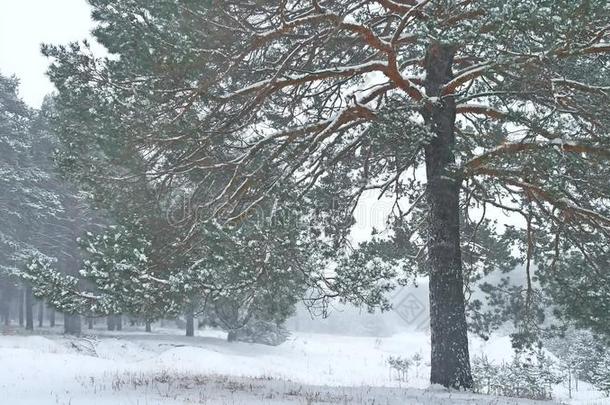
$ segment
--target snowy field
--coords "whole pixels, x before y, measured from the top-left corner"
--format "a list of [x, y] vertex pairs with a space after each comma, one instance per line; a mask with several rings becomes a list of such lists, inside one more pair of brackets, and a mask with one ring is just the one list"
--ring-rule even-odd
[[[57, 404], [64, 405], [243, 404], [532, 404], [541, 402], [473, 395], [429, 388], [427, 361], [430, 337], [425, 333], [409, 332], [382, 338], [341, 336], [309, 333], [293, 333], [287, 342], [277, 347], [243, 343], [227, 343], [222, 332], [211, 330], [199, 331], [195, 338], [181, 337], [178, 330], [165, 329], [148, 335], [140, 331], [107, 332], [96, 330], [94, 335], [78, 338], [64, 337], [56, 330], [38, 330], [43, 336], [0, 335], [0, 404], [15, 405], [36, 405]], [[424, 359], [420, 368], [411, 370], [407, 383], [400, 383], [387, 367], [388, 356], [408, 356], [420, 351]], [[559, 386], [554, 389], [557, 400], [544, 403], [610, 404], [603, 396], [582, 383], [573, 400], [568, 400], [565, 388]], [[511, 358], [510, 344], [507, 338], [496, 338], [488, 342], [472, 339], [472, 354], [486, 353], [491, 359]]]

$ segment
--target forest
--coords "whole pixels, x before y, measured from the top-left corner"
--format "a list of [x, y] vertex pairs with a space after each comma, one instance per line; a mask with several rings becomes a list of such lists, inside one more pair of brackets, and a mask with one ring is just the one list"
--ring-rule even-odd
[[[551, 403], [610, 403], [610, 8], [605, 0], [86, 0], [92, 17], [90, 38], [68, 43], [40, 43], [52, 87], [40, 106], [29, 105], [20, 94], [20, 75], [0, 72], [0, 362], [0, 383], [12, 404], [252, 403], [525, 404], [541, 400]], [[42, 372], [42, 389], [32, 390], [23, 383]], [[78, 366], [78, 371], [61, 370], [63, 363]], [[48, 370], [35, 361], [35, 357], [48, 359]]]

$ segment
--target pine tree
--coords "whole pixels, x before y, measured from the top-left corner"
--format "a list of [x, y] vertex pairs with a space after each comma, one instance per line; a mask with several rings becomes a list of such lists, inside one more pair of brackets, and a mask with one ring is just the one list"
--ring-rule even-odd
[[41, 190], [38, 186], [43, 176], [33, 165], [30, 153], [31, 141], [29, 130], [34, 113], [18, 98], [18, 80], [0, 75], [0, 169], [2, 173], [0, 187], [3, 191], [0, 202], [0, 293], [8, 308], [10, 297], [17, 286], [11, 275], [19, 266], [22, 258], [31, 247], [28, 240], [31, 235], [27, 232], [40, 216], [43, 208]]
[[[7, 310], [18, 296], [19, 282], [17, 276], [22, 268], [27, 257], [32, 253], [49, 250], [42, 240], [63, 240], [61, 234], [48, 235], [43, 224], [57, 220], [63, 214], [63, 208], [56, 191], [49, 187], [52, 176], [39, 152], [39, 146], [45, 142], [45, 134], [40, 125], [40, 114], [28, 108], [18, 97], [18, 80], [0, 75], [0, 169], [3, 173], [0, 187], [3, 191], [0, 201], [0, 274], [0, 294]], [[28, 329], [33, 329], [31, 287], [25, 287], [28, 292], [26, 314]], [[10, 312], [5, 315], [5, 321], [9, 322]]]
[[[553, 238], [545, 251], [545, 272], [541, 274], [541, 280], [546, 289], [556, 306], [554, 313], [558, 318], [575, 324], [578, 328], [591, 330], [607, 343], [610, 343], [610, 275], [607, 270], [610, 259], [610, 250], [607, 245], [601, 244], [599, 240], [605, 240], [602, 232], [593, 231], [589, 233], [582, 232], [577, 235], [577, 246], [572, 246], [564, 240], [557, 240]], [[556, 235], [560, 235], [562, 231], [558, 227]], [[557, 255], [561, 255], [562, 260], [557, 259]]]
[[[150, 178], [200, 203], [215, 216], [230, 222], [240, 221], [291, 178], [305, 195], [326, 180], [340, 188], [333, 193], [342, 196], [333, 215], [344, 228], [352, 225], [351, 215], [361, 197], [376, 192], [396, 199], [391, 215], [402, 228], [415, 229], [425, 242], [426, 270], [429, 275], [432, 343], [431, 382], [453, 387], [472, 386], [467, 339], [460, 220], [463, 208], [486, 207], [510, 211], [523, 217], [527, 281], [525, 300], [527, 309], [533, 292], [531, 265], [550, 245], [544, 241], [550, 234], [556, 238], [555, 263], [562, 261], [565, 251], [590, 264], [608, 252], [609, 207], [608, 66], [608, 9], [604, 0], [560, 1], [483, 0], [479, 1], [317, 1], [197, 2], [91, 0], [94, 18], [99, 24], [93, 34], [115, 57], [103, 60], [92, 57], [86, 44], [44, 48], [44, 52], [55, 60], [49, 74], [59, 90], [59, 102], [74, 122], [64, 130], [84, 135], [76, 148], [101, 142], [103, 148], [122, 148], [143, 158], [138, 169]], [[421, 190], [426, 230], [420, 231], [421, 217], [412, 215], [404, 200]], [[597, 242], [579, 243], [580, 235], [595, 234]]]
[[[19, 279], [23, 279], [23, 268], [32, 258], [46, 256], [45, 260], [58, 260], [58, 266], [65, 272], [74, 272], [73, 262], [78, 260], [76, 237], [81, 231], [84, 223], [89, 222], [88, 213], [83, 207], [75, 191], [66, 185], [57, 175], [51, 155], [58, 141], [49, 130], [48, 116], [52, 110], [50, 99], [46, 99], [40, 111], [28, 109], [17, 95], [18, 80], [0, 75], [0, 112], [1, 116], [0, 139], [2, 155], [3, 187], [5, 191], [0, 207], [0, 223], [3, 229], [1, 237], [0, 279], [9, 297], [16, 290]], [[32, 328], [30, 303], [26, 309], [27, 327]], [[41, 292], [29, 282], [34, 280], [29, 279], [26, 289], [36, 294]]]
[[[309, 224], [304, 216], [295, 215], [298, 209], [280, 213], [275, 204], [260, 212], [260, 216], [233, 226], [222, 226], [216, 223], [197, 224], [197, 229], [190, 226], [188, 244], [178, 238], [183, 229], [171, 212], [174, 207], [163, 204], [164, 195], [152, 191], [153, 185], [142, 179], [132, 182], [90, 181], [77, 165], [91, 160], [90, 155], [68, 157], [60, 154], [60, 162], [73, 167], [64, 166], [64, 170], [91, 193], [94, 202], [105, 209], [113, 220], [122, 224], [106, 226], [94, 233], [89, 231], [79, 240], [84, 260], [77, 277], [69, 276], [62, 277], [51, 260], [35, 256], [23, 277], [34, 284], [37, 296], [43, 296], [59, 310], [96, 315], [131, 314], [149, 323], [162, 317], [176, 316], [183, 311], [196, 315], [202, 311], [204, 305], [214, 309], [216, 317], [224, 321], [219, 323], [230, 332], [244, 328], [252, 316], [258, 322], [283, 322], [293, 311], [296, 300], [308, 287], [319, 288], [320, 261], [324, 260], [324, 244], [309, 237]], [[220, 316], [223, 310], [236, 304], [241, 315], [233, 320]], [[111, 171], [111, 156], [88, 167]], [[114, 328], [113, 317], [109, 316], [109, 327]], [[194, 326], [186, 330], [190, 336], [194, 331]], [[164, 214], [162, 206], [170, 212]]]

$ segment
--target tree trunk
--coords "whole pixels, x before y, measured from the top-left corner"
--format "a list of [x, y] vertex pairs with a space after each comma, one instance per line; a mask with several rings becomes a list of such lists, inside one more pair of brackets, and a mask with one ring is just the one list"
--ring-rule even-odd
[[460, 180], [452, 171], [455, 161], [455, 125], [456, 109], [454, 97], [441, 97], [441, 88], [452, 79], [452, 66], [455, 50], [454, 46], [433, 42], [428, 49], [425, 62], [426, 75], [425, 86], [427, 96], [436, 98], [423, 112], [425, 120], [436, 136], [430, 141], [425, 150], [427, 181], [427, 199], [429, 207], [427, 248], [428, 248], [431, 347], [431, 383], [454, 388], [471, 388], [473, 384], [470, 368], [461, 255], [459, 222], [460, 218], [459, 203]]
[[26, 287], [25, 298], [25, 306], [26, 326], [26, 330], [34, 330], [33, 307], [34, 304], [33, 300], [33, 296], [32, 287]]
[[194, 336], [194, 316], [193, 311], [192, 309], [188, 309], [186, 315], [186, 336], [190, 337]]
[[24, 326], [24, 311], [25, 293], [24, 289], [20, 288], [19, 291], [18, 306], [19, 304], [18, 312], [19, 322], [19, 326], [22, 327]]
[[88, 329], [91, 330], [93, 329], [93, 317], [89, 317], [87, 321], [88, 321]]
[[8, 297], [4, 300], [3, 305], [3, 315], [4, 325], [6, 326], [10, 326], [11, 318], [11, 301]]
[[40, 328], [43, 327], [44, 317], [44, 305], [45, 305], [43, 300], [41, 300], [39, 301], [38, 310], [38, 325]]
[[48, 314], [49, 326], [51, 327], [55, 327], [55, 323], [56, 313], [54, 308], [50, 307], [48, 309]]
[[113, 331], [116, 329], [116, 325], [115, 320], [117, 319], [113, 316], [115, 315], [108, 315], [107, 318], [107, 330], [112, 331]]
[[123, 315], [119, 314], [115, 316], [115, 322], [117, 332], [122, 330], [122, 316]]
[[82, 330], [81, 325], [81, 319], [80, 315], [76, 314], [64, 314], [64, 333], [66, 334], [77, 335], [81, 334]]
[[151, 323], [150, 321], [146, 321], [145, 324], [145, 330], [146, 332], [150, 332], [152, 331], [151, 328]]

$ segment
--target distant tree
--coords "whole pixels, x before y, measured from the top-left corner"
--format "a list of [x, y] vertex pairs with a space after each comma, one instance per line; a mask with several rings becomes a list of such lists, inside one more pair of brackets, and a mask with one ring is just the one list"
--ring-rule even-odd
[[4, 315], [10, 317], [10, 303], [18, 288], [16, 280], [11, 277], [12, 272], [16, 270], [22, 258], [31, 247], [28, 243], [28, 229], [35, 224], [36, 220], [42, 213], [42, 194], [39, 185], [43, 175], [34, 167], [30, 154], [31, 139], [29, 130], [33, 112], [18, 98], [18, 81], [15, 77], [9, 78], [0, 74], [0, 169], [3, 173], [0, 177], [0, 187], [3, 191], [0, 197], [0, 298], [4, 307]]
[[30, 187], [34, 184], [38, 184], [42, 176], [33, 166], [30, 154], [31, 137], [29, 133], [30, 123], [33, 113], [19, 98], [17, 93], [18, 83], [17, 78], [10, 78], [0, 75], [0, 162], [3, 174], [0, 179], [3, 192], [0, 198], [0, 239], [1, 247], [0, 265], [6, 277], [7, 271], [16, 267], [20, 256], [27, 247], [27, 227], [35, 223], [35, 215], [31, 215], [33, 211], [41, 215], [40, 204], [42, 196], [39, 189]]
[[[610, 344], [610, 274], [607, 267], [610, 262], [610, 249], [607, 244], [599, 243], [608, 234], [600, 231], [583, 232], [578, 235], [578, 246], [574, 248], [561, 239], [562, 230], [558, 228], [555, 237], [549, 240], [548, 248], [545, 252], [547, 260], [541, 262], [544, 267], [540, 277], [543, 285], [557, 306], [554, 315], [583, 329], [592, 330], [608, 344]], [[561, 255], [562, 260], [558, 260], [557, 255]]]
[[[91, 222], [91, 216], [74, 189], [70, 187], [58, 176], [52, 157], [57, 141], [49, 128], [48, 117], [52, 110], [51, 100], [46, 98], [40, 111], [29, 109], [17, 96], [18, 80], [0, 75], [0, 151], [2, 170], [3, 194], [0, 203], [0, 224], [2, 228], [0, 240], [0, 283], [12, 296], [17, 297], [16, 290], [24, 267], [31, 257], [46, 255], [51, 260], [57, 260], [59, 269], [67, 273], [76, 272], [79, 260], [76, 238]], [[30, 283], [25, 289], [31, 293], [26, 294], [26, 327], [33, 328], [30, 312], [32, 288]]]
[[38, 313], [37, 311], [38, 319], [38, 327], [42, 328], [44, 323], [44, 309], [45, 307], [44, 300], [39, 300], [38, 303]]
[[195, 326], [194, 311], [192, 307], [187, 307], [185, 315], [186, 321], [186, 336], [189, 337], [193, 337], [195, 333]]
[[32, 287], [26, 287], [25, 296], [25, 308], [26, 327], [25, 325], [26, 330], [34, 330], [34, 324], [33, 307], [34, 303], [33, 298]]
[[[27, 256], [32, 253], [47, 250], [40, 238], [45, 233], [43, 224], [49, 221], [57, 221], [64, 211], [57, 194], [49, 185], [52, 175], [44, 161], [37, 152], [37, 147], [44, 142], [45, 137], [38, 124], [39, 114], [25, 105], [18, 96], [18, 82], [16, 78], [10, 78], [0, 75], [0, 164], [3, 175], [0, 181], [0, 187], [3, 191], [0, 201], [0, 275], [0, 293], [7, 309], [6, 322], [10, 317], [11, 301], [18, 297], [19, 281], [16, 276], [23, 266]], [[27, 286], [26, 303], [26, 327], [33, 330], [33, 322], [31, 288]], [[52, 236], [46, 234], [46, 240], [63, 240], [62, 234], [57, 232]]]
[[[189, 267], [172, 266], [160, 269], [152, 243], [147, 238], [148, 232], [159, 232], [139, 225], [125, 226], [108, 226], [104, 232], [98, 234], [88, 233], [80, 240], [84, 261], [78, 277], [62, 276], [53, 262], [41, 257], [32, 260], [24, 277], [33, 285], [37, 296], [44, 296], [49, 303], [63, 311], [108, 316], [109, 330], [116, 327], [114, 314], [130, 314], [149, 323], [160, 318], [186, 314], [188, 337], [194, 334], [194, 317], [202, 312], [213, 313], [217, 325], [232, 333], [242, 330], [254, 330], [247, 324], [251, 321], [281, 324], [293, 313], [295, 303], [309, 290], [320, 289], [325, 260], [328, 255], [325, 244], [310, 236], [310, 225], [305, 217], [295, 216], [296, 209], [283, 214], [274, 211], [250, 221], [245, 221], [238, 227], [223, 227], [210, 223], [201, 227], [200, 245], [191, 248], [191, 252], [176, 256]], [[310, 297], [319, 300], [325, 299], [324, 291]]]
[[[56, 152], [56, 160], [63, 173], [88, 195], [91, 203], [108, 215], [108, 222], [113, 224], [81, 237], [85, 260], [80, 272], [80, 280], [87, 282], [79, 290], [71, 277], [62, 280], [39, 276], [43, 267], [56, 265], [49, 263], [31, 270], [37, 274], [37, 290], [60, 308], [76, 308], [98, 314], [128, 313], [142, 318], [148, 323], [163, 316], [173, 316], [186, 312], [200, 313], [203, 303], [242, 302], [240, 311], [250, 314], [256, 306], [259, 318], [278, 317], [275, 321], [285, 320], [306, 287], [323, 288], [323, 266], [316, 265], [325, 259], [325, 244], [317, 242], [308, 231], [316, 224], [309, 223], [306, 209], [289, 210], [287, 205], [294, 204], [292, 185], [287, 182], [284, 195], [258, 208], [258, 215], [228, 224], [194, 221], [199, 217], [213, 217], [212, 212], [189, 198], [190, 180], [168, 184], [156, 181], [142, 172], [146, 159], [124, 133], [109, 120], [103, 129], [88, 119], [92, 111], [87, 105], [68, 101], [60, 93], [53, 101], [50, 117], [52, 130], [58, 135], [61, 145]], [[109, 115], [116, 106], [100, 100], [94, 104]], [[243, 326], [245, 321], [241, 318], [225, 324], [225, 328], [235, 330]], [[322, 300], [326, 296], [320, 292], [314, 300]], [[202, 187], [200, 194], [209, 194], [210, 190]], [[79, 120], [83, 125], [73, 126]]]
[[[585, 381], [594, 385], [598, 389], [608, 395], [610, 395], [610, 353], [608, 343], [599, 339], [597, 335], [589, 330], [570, 328], [562, 334], [554, 337], [548, 341], [548, 347], [552, 352], [563, 364], [569, 374], [569, 377], [574, 379], [576, 391], [578, 388], [578, 380]], [[570, 384], [569, 389], [573, 387]]]

